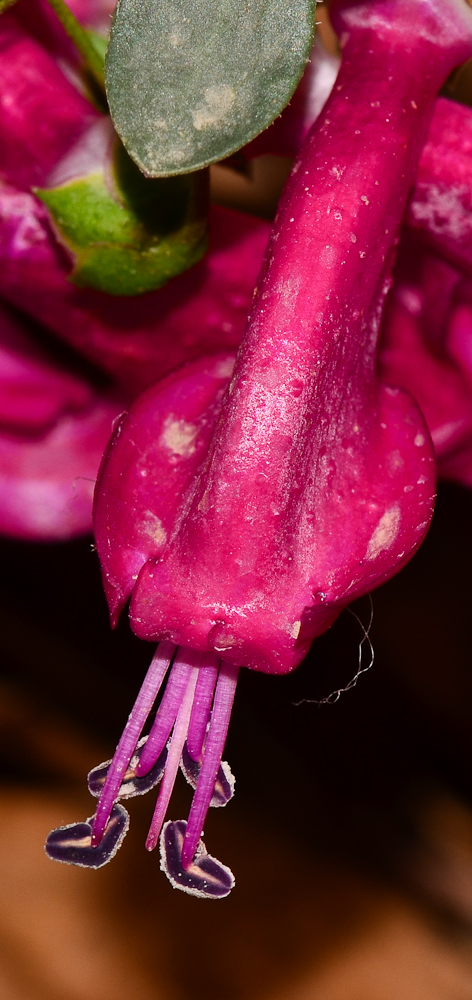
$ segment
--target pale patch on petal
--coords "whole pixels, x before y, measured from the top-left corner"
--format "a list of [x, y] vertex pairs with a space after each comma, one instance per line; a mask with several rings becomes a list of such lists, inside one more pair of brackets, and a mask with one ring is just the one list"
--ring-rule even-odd
[[148, 509], [144, 512], [139, 525], [140, 530], [151, 538], [153, 542], [159, 545], [164, 544], [167, 538], [167, 534], [160, 518]]
[[183, 420], [176, 419], [174, 415], [169, 415], [165, 422], [160, 441], [161, 443], [176, 455], [183, 456], [187, 456], [193, 453], [195, 449], [195, 441], [198, 431], [198, 427]]
[[366, 559], [371, 560], [376, 559], [382, 552], [391, 548], [398, 534], [401, 518], [401, 513], [398, 506], [394, 506], [385, 512], [374, 531], [368, 544], [366, 555]]

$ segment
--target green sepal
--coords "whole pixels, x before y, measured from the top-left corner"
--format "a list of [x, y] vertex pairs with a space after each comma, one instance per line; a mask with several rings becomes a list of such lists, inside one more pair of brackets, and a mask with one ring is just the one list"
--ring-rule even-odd
[[47, 207], [59, 237], [74, 257], [74, 267], [69, 279], [78, 286], [94, 288], [112, 295], [135, 296], [157, 289], [199, 261], [207, 250], [207, 211], [208, 187], [207, 170], [183, 177], [147, 180], [127, 155], [121, 144], [117, 144], [111, 178], [98, 171], [50, 189], [35, 189], [35, 193]]
[[0, 0], [0, 14], [2, 13], [14, 5], [17, 1], [18, 0]]
[[302, 75], [311, 50], [314, 31], [315, 0], [209, 0], [118, 0], [107, 53], [105, 73], [108, 102], [115, 127], [130, 155], [148, 177], [157, 177], [194, 171], [229, 156], [261, 132], [278, 116], [290, 99]]

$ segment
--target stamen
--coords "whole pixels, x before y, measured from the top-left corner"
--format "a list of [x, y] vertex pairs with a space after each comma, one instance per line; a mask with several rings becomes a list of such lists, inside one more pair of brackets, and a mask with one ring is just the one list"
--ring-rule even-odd
[[[166, 767], [160, 788], [158, 799], [146, 842], [146, 848], [150, 851], [156, 847], [174, 785], [182, 754], [183, 747], [186, 740], [196, 685], [198, 678], [198, 670], [190, 667], [190, 675], [188, 679], [187, 687], [178, 712], [169, 748]], [[189, 650], [187, 654], [193, 652]]]
[[196, 790], [190, 810], [181, 859], [183, 868], [187, 869], [192, 862], [201, 837], [204, 822], [213, 794], [226, 739], [239, 671], [239, 668], [222, 660], [217, 683], [210, 725], [205, 744], [203, 760]]
[[166, 822], [163, 828], [160, 839], [161, 855], [161, 868], [165, 873], [173, 886], [200, 898], [223, 898], [228, 895], [234, 885], [234, 876], [229, 868], [207, 853], [205, 845], [200, 839], [192, 864], [185, 870], [182, 865], [181, 854], [187, 824], [183, 821]]
[[[233, 797], [235, 784], [235, 778], [232, 773], [229, 765], [226, 761], [222, 761], [217, 774], [214, 790], [210, 803], [210, 807], [221, 807], [226, 805], [229, 800]], [[188, 753], [187, 743], [183, 749], [181, 764], [181, 769], [188, 783], [195, 789], [197, 788], [198, 780], [200, 774], [201, 766], [198, 762], [193, 760]]]
[[91, 844], [95, 849], [100, 843], [125, 773], [127, 769], [142, 730], [176, 649], [175, 644], [166, 640], [159, 643], [120, 740], [111, 763], [93, 822]]
[[[167, 749], [165, 748], [151, 770], [142, 778], [136, 777], [136, 768], [148, 737], [144, 736], [138, 742], [135, 752], [131, 758], [129, 765], [122, 777], [122, 782], [116, 796], [116, 799], [128, 798], [145, 794], [159, 783], [162, 778], [165, 768], [167, 756]], [[87, 776], [88, 789], [91, 794], [97, 797], [101, 795], [112, 761], [108, 760], [92, 769]]]
[[198, 675], [198, 666], [202, 654], [196, 650], [179, 648], [168, 681], [164, 694], [146, 744], [141, 755], [136, 771], [137, 777], [142, 777], [151, 769], [162, 752], [166, 744], [176, 719], [179, 708], [182, 702], [191, 671]]
[[117, 803], [113, 807], [99, 847], [95, 849], [92, 844], [92, 818], [87, 819], [84, 823], [71, 824], [52, 830], [47, 839], [45, 847], [47, 856], [52, 860], [83, 867], [97, 869], [108, 863], [116, 854], [129, 828], [129, 816], [124, 807]]
[[220, 659], [214, 653], [208, 653], [200, 668], [189, 726], [187, 741], [187, 749], [190, 756], [194, 761], [201, 763], [203, 746], [210, 717], [212, 701], [220, 664]]

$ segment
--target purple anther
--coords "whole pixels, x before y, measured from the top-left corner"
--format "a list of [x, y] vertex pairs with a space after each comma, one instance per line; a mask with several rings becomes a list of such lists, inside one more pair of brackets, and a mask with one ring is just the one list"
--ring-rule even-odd
[[182, 864], [185, 869], [192, 863], [201, 835], [204, 822], [213, 794], [226, 738], [236, 687], [239, 671], [238, 667], [223, 661], [219, 673], [210, 725], [205, 745], [202, 765], [195, 794], [191, 806], [182, 854]]
[[140, 735], [166, 673], [175, 651], [174, 643], [163, 641], [158, 646], [113, 757], [100, 798], [93, 823], [92, 845], [95, 849], [100, 843], [110, 814]]
[[156, 806], [146, 842], [146, 849], [150, 851], [156, 847], [174, 785], [187, 735], [190, 717], [198, 674], [196, 669], [190, 669], [186, 689], [176, 719], [172, 736], [168, 750], [168, 758]]
[[187, 752], [194, 761], [201, 762], [201, 757], [211, 711], [212, 700], [217, 679], [220, 660], [215, 654], [208, 653], [205, 657], [200, 668], [192, 710], [187, 740]]
[[129, 828], [129, 816], [125, 808], [119, 804], [114, 804], [98, 847], [92, 846], [92, 817], [81, 823], [72, 824], [52, 830], [46, 841], [45, 848], [47, 856], [52, 860], [59, 861], [69, 864], [97, 869], [108, 863], [116, 854]]
[[[229, 765], [226, 761], [222, 761], [218, 770], [212, 797], [209, 803], [210, 807], [223, 807], [233, 797], [234, 793], [235, 779], [232, 773]], [[196, 790], [201, 769], [201, 765], [191, 757], [188, 751], [188, 740], [183, 749], [181, 763], [181, 769], [188, 783]]]
[[190, 675], [198, 666], [201, 654], [195, 650], [187, 649], [179, 649], [173, 664], [165, 691], [145, 747], [142, 753], [135, 772], [139, 778], [143, 776], [151, 769], [162, 752], [166, 744], [173, 727], [188, 684]]
[[[140, 759], [141, 754], [149, 737], [145, 736], [138, 742], [135, 753], [132, 757], [128, 767], [122, 778], [122, 782], [116, 796], [117, 799], [128, 798], [145, 794], [159, 783], [164, 773], [167, 757], [167, 748], [163, 750], [155, 764], [143, 777], [136, 777], [136, 767]], [[92, 769], [87, 776], [88, 789], [91, 794], [97, 797], [101, 795], [112, 761], [108, 760]]]
[[198, 844], [193, 863], [185, 869], [182, 864], [182, 848], [187, 824], [183, 820], [174, 822], [169, 822], [164, 825], [160, 840], [161, 868], [165, 873], [173, 886], [200, 898], [223, 898], [228, 895], [234, 885], [234, 877], [230, 869], [208, 854], [202, 839]]

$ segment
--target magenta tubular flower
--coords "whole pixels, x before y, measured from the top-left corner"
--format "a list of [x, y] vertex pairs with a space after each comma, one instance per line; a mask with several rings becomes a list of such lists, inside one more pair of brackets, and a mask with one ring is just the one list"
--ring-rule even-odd
[[[472, 485], [472, 320], [470, 280], [472, 273], [472, 109], [443, 98], [437, 98], [405, 215], [394, 278], [380, 337], [379, 371], [382, 381], [407, 389], [419, 404], [432, 437], [440, 476]], [[267, 151], [288, 155], [297, 150], [333, 85], [339, 62], [315, 45], [308, 71], [297, 94], [277, 122], [246, 148], [248, 156]]]
[[[345, 54], [335, 89], [300, 153], [285, 192], [268, 247], [246, 333], [229, 382], [230, 356], [203, 358], [174, 373], [140, 397], [116, 429], [101, 468], [95, 499], [95, 530], [113, 620], [131, 595], [131, 626], [142, 639], [161, 640], [114, 757], [89, 775], [90, 791], [101, 796], [94, 818], [53, 832], [47, 842], [49, 857], [98, 868], [112, 857], [127, 830], [127, 814], [117, 799], [142, 792], [163, 780], [146, 846], [161, 842], [161, 864], [174, 885], [203, 896], [225, 896], [232, 886], [232, 874], [207, 854], [200, 837], [208, 806], [225, 802], [233, 788], [220, 763], [240, 665], [277, 674], [292, 670], [318, 635], [350, 600], [393, 575], [418, 546], [430, 522], [434, 491], [434, 461], [430, 440], [420, 413], [406, 392], [381, 385], [375, 374], [377, 339], [399, 227], [438, 88], [449, 72], [472, 52], [472, 13], [461, 0], [370, 0], [368, 4], [338, 0], [332, 7]], [[162, 826], [179, 763], [196, 790], [188, 820]], [[148, 738], [138, 740], [170, 662], [170, 678]]]

